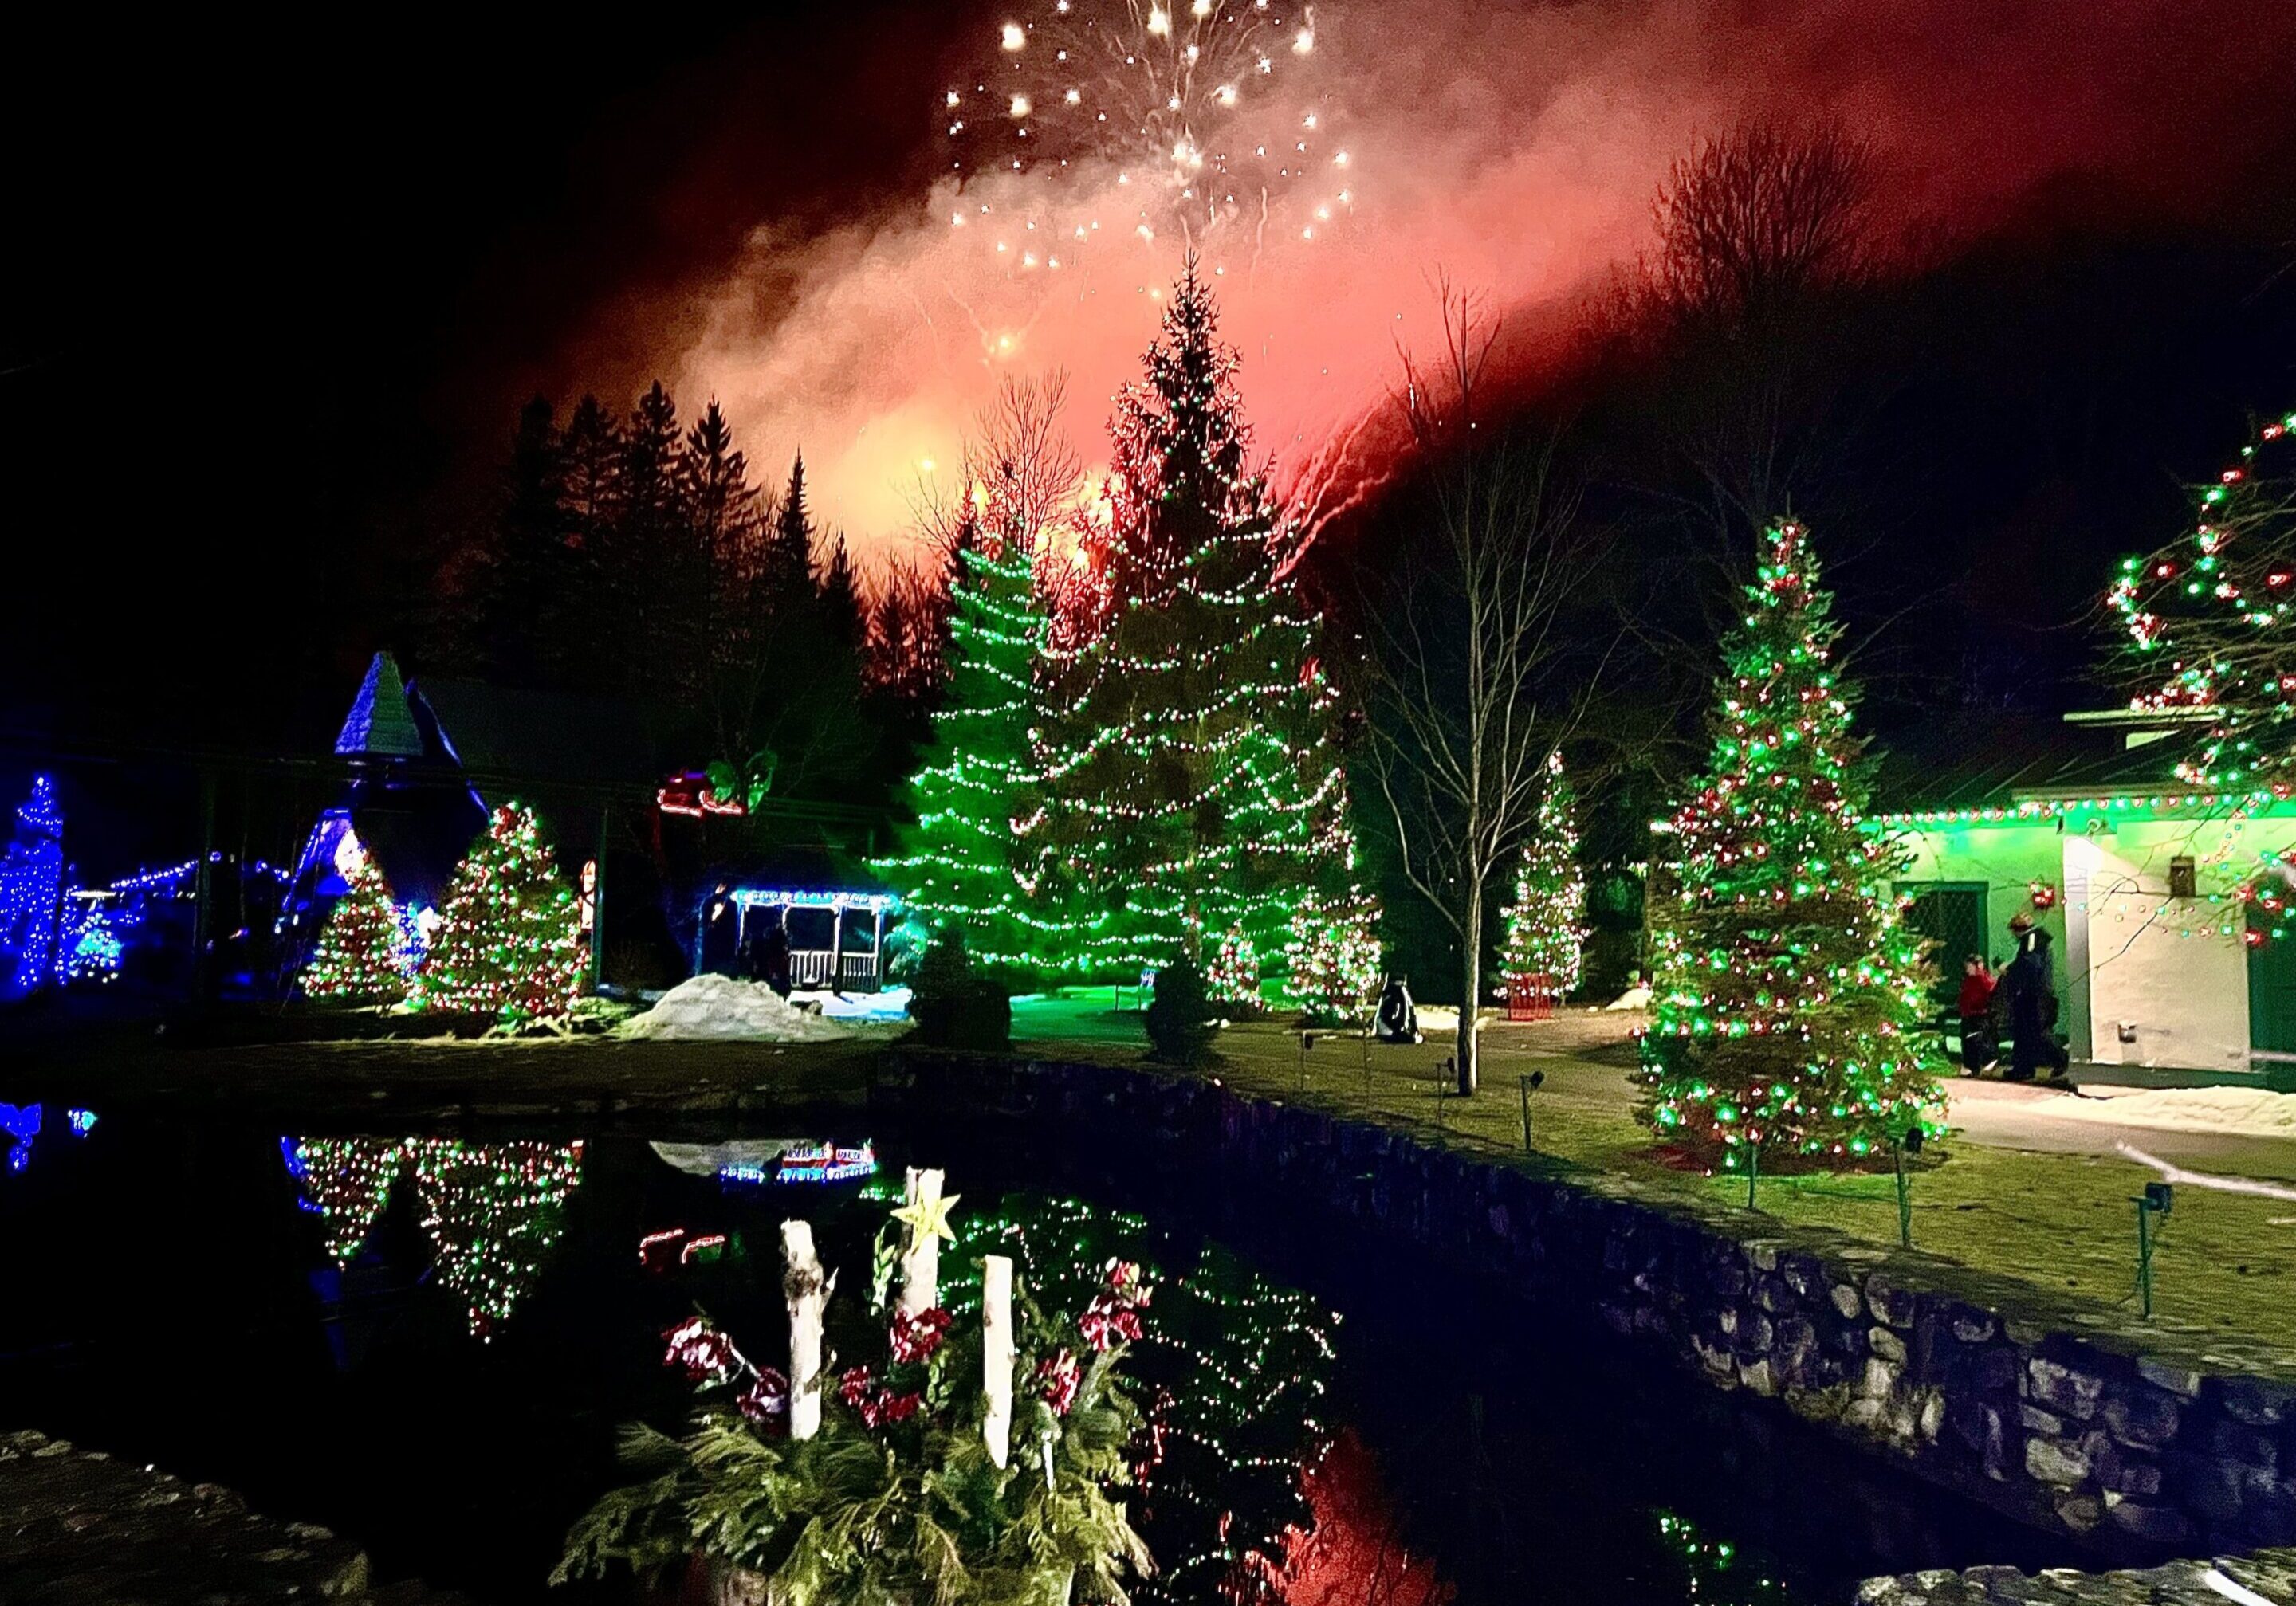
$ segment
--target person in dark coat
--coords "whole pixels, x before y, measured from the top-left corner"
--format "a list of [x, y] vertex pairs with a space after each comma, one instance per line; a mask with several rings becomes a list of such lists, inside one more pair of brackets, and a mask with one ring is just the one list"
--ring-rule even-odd
[[731, 896], [728, 883], [720, 881], [704, 904], [701, 915], [701, 971], [731, 977], [737, 975], [741, 918], [739, 906]]
[[2062, 1075], [2068, 1066], [2068, 1055], [2054, 1037], [2059, 1009], [2048, 932], [2033, 925], [2029, 917], [2020, 914], [2010, 925], [2018, 941], [2018, 952], [2000, 978], [1999, 988], [2005, 995], [2013, 1054], [2009, 1079], [2030, 1081], [2039, 1067], [2046, 1066], [2051, 1076]]
[[791, 941], [785, 926], [776, 920], [756, 941], [755, 947], [758, 975], [778, 995], [786, 1000], [792, 988]]

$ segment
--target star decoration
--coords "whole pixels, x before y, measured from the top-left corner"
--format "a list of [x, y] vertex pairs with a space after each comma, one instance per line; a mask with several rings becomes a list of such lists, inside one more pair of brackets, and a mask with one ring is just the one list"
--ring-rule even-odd
[[942, 1197], [920, 1199], [891, 1212], [892, 1218], [909, 1227], [912, 1243], [920, 1243], [929, 1237], [936, 1237], [954, 1242], [955, 1236], [947, 1220], [948, 1211], [962, 1199], [960, 1194], [949, 1194]]

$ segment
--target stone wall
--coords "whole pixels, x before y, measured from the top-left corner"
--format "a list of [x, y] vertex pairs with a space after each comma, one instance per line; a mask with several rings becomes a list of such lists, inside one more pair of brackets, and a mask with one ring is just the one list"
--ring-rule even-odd
[[2052, 1569], [2030, 1577], [2013, 1568], [1979, 1568], [1962, 1572], [1923, 1572], [1869, 1580], [1857, 1591], [1857, 1606], [2227, 1606], [2228, 1597], [2210, 1574], [2268, 1602], [2296, 1602], [2296, 1550], [2275, 1549], [2239, 1557], [2180, 1561], [2151, 1569], [2098, 1573]]
[[367, 1558], [357, 1545], [315, 1525], [279, 1522], [249, 1512], [240, 1495], [213, 1484], [193, 1484], [28, 1430], [0, 1433], [0, 1598], [14, 1606], [99, 1606], [107, 1602], [151, 1606], [262, 1606], [323, 1601], [342, 1606], [455, 1606], [459, 1600], [411, 1582], [380, 1587], [372, 1585]]
[[1752, 1212], [1652, 1197], [1631, 1180], [1516, 1158], [1475, 1157], [1398, 1130], [1233, 1094], [1217, 1082], [1108, 1068], [900, 1053], [882, 1072], [880, 1096], [948, 1130], [972, 1119], [1043, 1121], [1065, 1142], [1099, 1144], [1173, 1187], [1342, 1219], [1583, 1316], [1725, 1389], [1748, 1390], [2023, 1522], [2075, 1536], [2108, 1559], [2134, 1561], [2296, 1543], [2296, 1356], [2270, 1345], [2197, 1340], [2055, 1300], [2045, 1291], [1916, 1252], [1881, 1249], [1827, 1231], [1789, 1228]]

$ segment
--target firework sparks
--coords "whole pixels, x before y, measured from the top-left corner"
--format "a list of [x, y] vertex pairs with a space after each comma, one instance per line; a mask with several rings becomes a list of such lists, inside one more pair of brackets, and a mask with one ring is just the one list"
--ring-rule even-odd
[[[1269, 212], [1283, 213], [1287, 234], [1312, 241], [1354, 209], [1353, 157], [1334, 137], [1345, 113], [1332, 102], [1316, 63], [1316, 10], [1263, 0], [1055, 0], [1039, 14], [1002, 23], [994, 56], [943, 96], [943, 123], [963, 189], [986, 196], [974, 217], [995, 218], [993, 250], [1009, 272], [1051, 271], [1059, 262], [1028, 238], [1061, 235], [1076, 246], [1110, 225], [1111, 238], [1152, 242], [1167, 231], [1211, 250], [1231, 228], [1255, 254]], [[1115, 204], [1129, 212], [1102, 216]]]

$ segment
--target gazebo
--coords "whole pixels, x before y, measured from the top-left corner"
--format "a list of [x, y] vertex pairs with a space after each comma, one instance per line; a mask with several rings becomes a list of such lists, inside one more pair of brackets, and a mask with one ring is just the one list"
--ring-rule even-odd
[[[752, 938], [749, 921], [758, 918], [761, 932], [768, 922], [777, 923], [791, 938], [791, 979], [793, 987], [846, 992], [875, 992], [882, 988], [884, 920], [898, 900], [890, 893], [864, 890], [736, 888], [726, 895], [737, 908], [736, 947]], [[870, 935], [866, 952], [849, 946], [849, 938], [857, 938], [865, 915]], [[801, 924], [812, 930], [792, 929], [792, 914], [812, 915]], [[828, 914], [827, 942], [821, 943], [819, 915]]]

